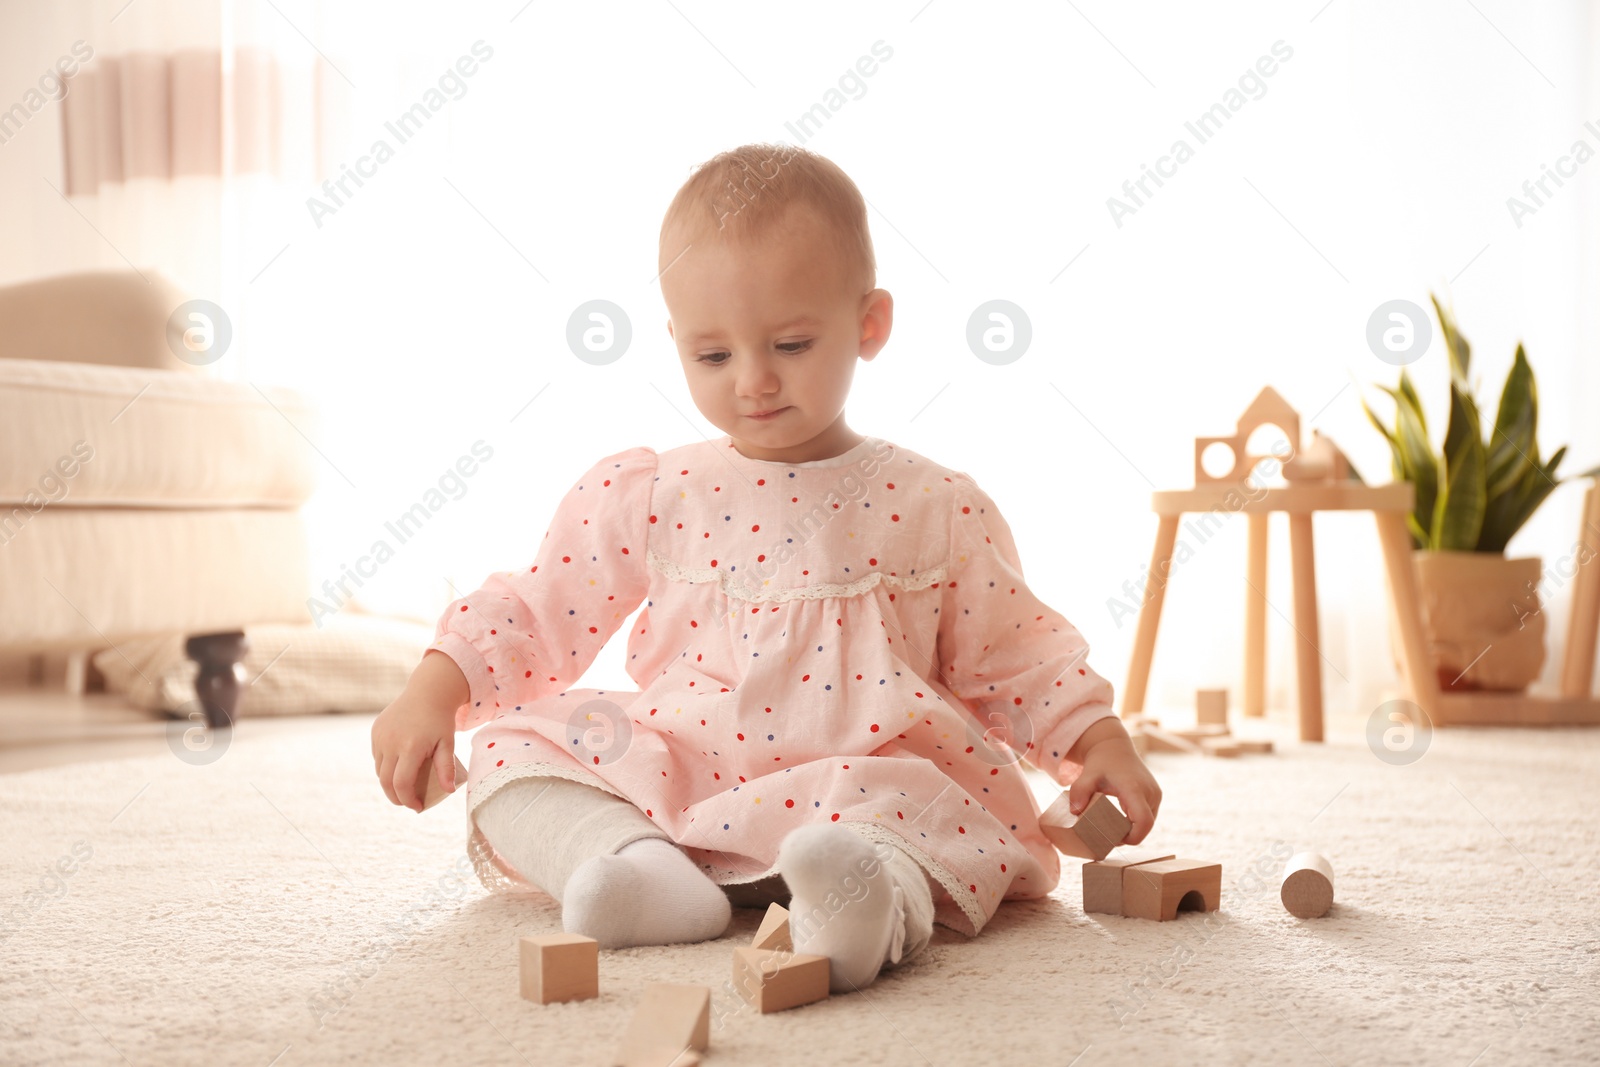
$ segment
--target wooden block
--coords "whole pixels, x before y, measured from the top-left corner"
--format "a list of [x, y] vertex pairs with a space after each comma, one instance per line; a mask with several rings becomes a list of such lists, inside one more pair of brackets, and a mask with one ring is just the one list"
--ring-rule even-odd
[[1103, 860], [1086, 863], [1082, 866], [1083, 889], [1082, 893], [1083, 911], [1088, 912], [1122, 915], [1123, 881], [1125, 870], [1132, 866], [1175, 858], [1170, 854], [1147, 854], [1136, 853], [1129, 855], [1112, 855]]
[[1040, 828], [1057, 849], [1068, 855], [1091, 860], [1103, 860], [1126, 836], [1133, 826], [1125, 814], [1104, 794], [1095, 794], [1080, 816], [1073, 816], [1070, 810], [1070, 793], [1064, 791], [1040, 818]]
[[1201, 744], [1203, 755], [1225, 758], [1237, 758], [1242, 751], [1237, 742], [1230, 738], [1224, 737], [1206, 738]]
[[1257, 740], [1235, 739], [1234, 743], [1242, 754], [1271, 754], [1273, 750], [1273, 742], [1269, 740]]
[[1227, 725], [1228, 694], [1226, 689], [1199, 689], [1196, 694], [1196, 722], [1201, 725]]
[[621, 1052], [616, 1062], [619, 1067], [693, 1067], [701, 1062], [698, 1053], [709, 1049], [711, 989], [701, 985], [649, 982], [624, 1035]]
[[1206, 740], [1216, 738], [1225, 738], [1229, 736], [1229, 730], [1226, 724], [1207, 724], [1191, 727], [1174, 729], [1169, 732], [1175, 735], [1198, 745], [1203, 745]]
[[[431, 760], [419, 770], [418, 790], [424, 794], [422, 810], [427, 810], [454, 793], [447, 792], [439, 785]], [[455, 757], [455, 788], [457, 792], [467, 784], [468, 771], [459, 759]]]
[[560, 933], [544, 935], [525, 935], [520, 938], [520, 962], [521, 996], [541, 1004], [598, 997], [598, 943], [595, 939], [574, 934]]
[[1333, 902], [1333, 871], [1327, 859], [1319, 854], [1311, 852], [1301, 852], [1292, 856], [1286, 865], [1280, 891], [1280, 898], [1285, 908], [1292, 914], [1303, 919], [1317, 918], [1326, 914]]
[[1123, 915], [1162, 922], [1174, 920], [1179, 909], [1188, 910], [1215, 911], [1220, 905], [1221, 864], [1173, 858], [1132, 867], [1124, 872], [1123, 895]]
[[742, 997], [763, 1014], [784, 1010], [821, 1000], [829, 996], [830, 964], [828, 956], [791, 953], [784, 950], [767, 950], [748, 947], [735, 947], [733, 951], [733, 983]]
[[1170, 752], [1188, 754], [1199, 754], [1201, 750], [1200, 745], [1175, 734], [1158, 728], [1146, 727], [1139, 731], [1145, 738], [1149, 752]]
[[751, 943], [752, 947], [759, 949], [793, 951], [788, 910], [773, 901], [769, 907], [758, 930]]

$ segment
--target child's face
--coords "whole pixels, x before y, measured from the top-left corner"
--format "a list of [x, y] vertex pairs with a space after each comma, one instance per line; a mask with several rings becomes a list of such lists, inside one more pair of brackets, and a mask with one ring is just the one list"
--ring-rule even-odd
[[[872, 359], [887, 340], [892, 319], [892, 299], [884, 289], [855, 292], [819, 222], [803, 211], [791, 211], [761, 245], [724, 244], [713, 234], [690, 236], [683, 232], [669, 239], [666, 255], [686, 246], [690, 249], [667, 268], [660, 281], [670, 317], [668, 323], [696, 406], [707, 419], [734, 438], [746, 456], [788, 462], [804, 461], [803, 455], [856, 442], [841, 418], [857, 359]], [[780, 413], [761, 420], [749, 416], [773, 409]]]

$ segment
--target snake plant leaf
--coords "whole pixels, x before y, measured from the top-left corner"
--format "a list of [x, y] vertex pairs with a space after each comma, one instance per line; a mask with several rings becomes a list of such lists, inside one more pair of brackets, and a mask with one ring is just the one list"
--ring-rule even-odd
[[1484, 448], [1476, 407], [1470, 394], [1452, 384], [1452, 399], [1445, 451], [1444, 474], [1434, 506], [1431, 549], [1447, 551], [1472, 551], [1477, 548], [1487, 503], [1487, 489]]
[[[1408, 391], [1403, 373], [1401, 389], [1378, 386], [1395, 400], [1396, 408], [1396, 427], [1394, 435], [1397, 468], [1394, 475], [1397, 479], [1411, 482], [1414, 487], [1414, 516], [1419, 527], [1432, 530], [1439, 482], [1438, 461], [1427, 438], [1423, 416], [1414, 387]], [[1427, 547], [1429, 539], [1425, 537], [1413, 547]]]
[[1400, 393], [1405, 396], [1414, 411], [1425, 438], [1427, 433], [1426, 422], [1420, 397], [1416, 390], [1412, 380], [1403, 366], [1400, 373], [1399, 389]]
[[1445, 311], [1434, 294], [1430, 293], [1430, 298], [1440, 322], [1449, 357], [1452, 379], [1463, 391], [1470, 391], [1467, 377], [1470, 367], [1470, 345], [1457, 328], [1452, 316]]
[[1501, 394], [1488, 457], [1488, 474], [1489, 494], [1491, 498], [1507, 491], [1521, 480], [1526, 472], [1539, 462], [1537, 446], [1537, 397], [1536, 384], [1523, 347], [1519, 342]]
[[1503, 552], [1512, 538], [1562, 480], [1556, 476], [1556, 469], [1568, 450], [1563, 446], [1551, 458], [1548, 464], [1529, 466], [1523, 479], [1511, 491], [1491, 500], [1477, 550], [1488, 552]]

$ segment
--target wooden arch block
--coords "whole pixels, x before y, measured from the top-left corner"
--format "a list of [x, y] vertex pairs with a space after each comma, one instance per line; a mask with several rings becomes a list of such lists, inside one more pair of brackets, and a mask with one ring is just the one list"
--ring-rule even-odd
[[1157, 921], [1172, 921], [1188, 895], [1195, 892], [1200, 898], [1200, 908], [1188, 910], [1215, 911], [1220, 903], [1221, 864], [1179, 859], [1157, 861], [1132, 867], [1124, 872], [1123, 915]]

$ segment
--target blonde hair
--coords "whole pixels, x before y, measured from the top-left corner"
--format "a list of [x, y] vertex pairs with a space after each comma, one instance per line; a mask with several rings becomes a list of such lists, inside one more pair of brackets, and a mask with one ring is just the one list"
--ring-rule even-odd
[[862, 294], [876, 287], [876, 261], [863, 197], [852, 179], [832, 161], [803, 147], [755, 142], [722, 152], [696, 167], [669, 204], [660, 232], [659, 267], [663, 272], [684, 250], [680, 241], [669, 247], [668, 233], [681, 228], [689, 242], [707, 237], [722, 241], [760, 244], [773, 235], [792, 209], [809, 210], [821, 219], [850, 275], [859, 279]]

